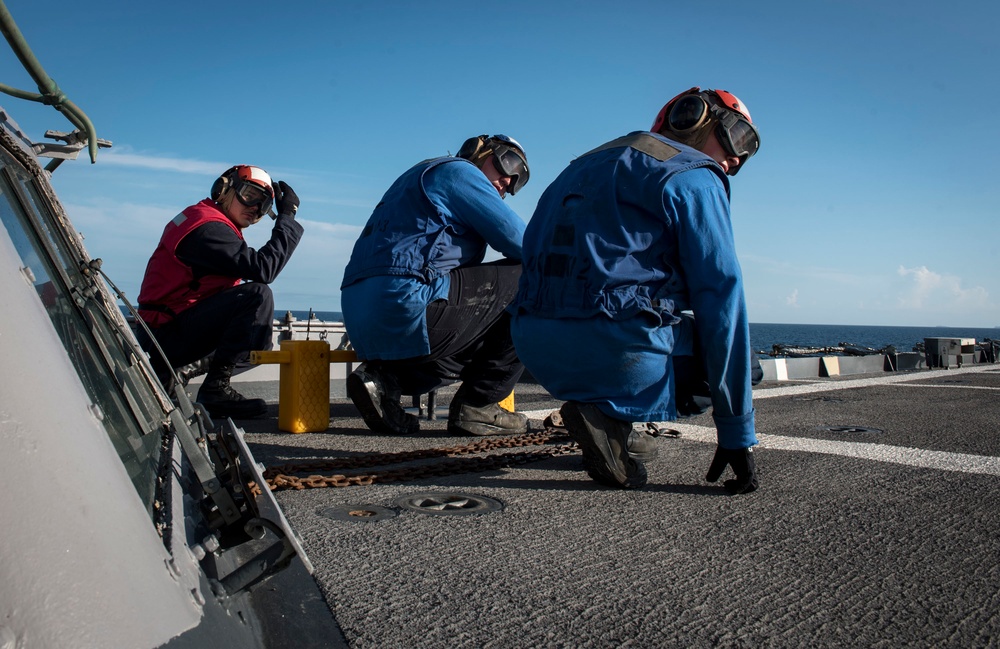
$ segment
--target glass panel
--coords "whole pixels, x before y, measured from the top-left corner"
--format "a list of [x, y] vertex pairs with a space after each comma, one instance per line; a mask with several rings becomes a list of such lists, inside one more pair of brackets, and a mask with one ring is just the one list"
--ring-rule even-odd
[[[123, 350], [122, 339], [101, 315], [95, 300], [88, 300], [87, 311], [92, 314], [86, 319], [75, 303], [66, 281], [69, 277], [82, 285], [86, 281], [77, 270], [74, 252], [57, 232], [55, 222], [28, 175], [4, 154], [0, 159], [5, 173], [0, 174], [0, 221], [13, 242], [22, 266], [30, 270], [35, 288], [66, 350], [89, 397], [102, 410], [104, 426], [138, 492], [151, 514], [159, 463], [160, 435], [146, 433], [159, 432], [162, 413], [150, 413], [137, 419], [135, 396], [131, 405], [117, 378], [130, 371], [131, 361]], [[26, 196], [30, 215], [24, 211], [19, 196], [9, 182], [14, 177]]]

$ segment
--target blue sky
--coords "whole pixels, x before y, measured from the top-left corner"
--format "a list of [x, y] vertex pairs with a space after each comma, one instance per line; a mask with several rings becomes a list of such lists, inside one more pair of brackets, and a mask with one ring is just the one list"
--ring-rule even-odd
[[[456, 151], [466, 136], [503, 132], [524, 144], [533, 173], [530, 184], [508, 202], [527, 222], [543, 189], [575, 156], [619, 135], [649, 127], [664, 101], [692, 85], [728, 89], [746, 102], [762, 135], [762, 150], [733, 181], [733, 222], [744, 275], [751, 322], [1000, 327], [1000, 188], [1000, 156], [998, 6], [991, 2], [870, 1], [721, 3], [623, 0], [616, 2], [323, 1], [146, 3], [122, 0], [5, 0], [8, 8], [47, 71], [113, 145], [91, 166], [85, 154], [55, 171], [53, 181], [91, 253], [132, 300], [163, 225], [183, 208], [205, 197], [215, 177], [233, 163], [257, 164], [290, 184], [302, 199], [303, 242], [274, 286], [277, 309], [339, 310], [339, 286], [354, 240], [380, 196], [397, 176], [420, 159]], [[0, 94], [0, 101], [35, 141], [48, 129], [71, 130], [53, 110]], [[30, 91], [36, 88], [10, 52], [0, 53], [1, 82]], [[252, 246], [266, 242], [270, 220], [247, 230]]]

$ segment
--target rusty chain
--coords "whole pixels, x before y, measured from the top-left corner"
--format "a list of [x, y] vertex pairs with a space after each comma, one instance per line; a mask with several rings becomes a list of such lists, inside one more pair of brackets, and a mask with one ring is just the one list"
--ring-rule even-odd
[[[579, 448], [564, 429], [549, 427], [541, 432], [515, 436], [491, 438], [471, 444], [393, 453], [375, 453], [349, 458], [334, 458], [279, 465], [266, 468], [263, 475], [271, 491], [290, 489], [300, 490], [311, 488], [360, 486], [499, 469], [576, 452]], [[435, 458], [445, 458], [430, 464], [360, 473], [324, 475], [312, 474], [301, 478], [290, 474], [387, 466]], [[558, 443], [546, 449], [488, 455], [480, 457], [459, 457], [501, 449], [543, 445], [551, 442]]]
[[[546, 421], [545, 431], [517, 436], [491, 438], [470, 444], [391, 453], [374, 453], [348, 458], [332, 458], [285, 464], [268, 467], [263, 475], [270, 490], [362, 486], [500, 469], [576, 452], [579, 448], [563, 427], [557, 410]], [[314, 472], [382, 467], [437, 458], [444, 458], [430, 464], [360, 473], [323, 475]], [[546, 445], [553, 442], [557, 444], [544, 449], [487, 455], [479, 457], [460, 457], [499, 449]], [[679, 431], [648, 424], [643, 432], [654, 437], [678, 437]], [[291, 475], [309, 473], [305, 478]]]

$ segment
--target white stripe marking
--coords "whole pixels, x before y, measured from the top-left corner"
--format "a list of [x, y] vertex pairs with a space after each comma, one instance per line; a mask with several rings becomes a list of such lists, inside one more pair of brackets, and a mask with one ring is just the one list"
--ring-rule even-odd
[[[908, 373], [886, 373], [886, 375], [877, 375], [866, 378], [842, 380], [820, 380], [803, 385], [784, 386], [754, 390], [754, 400], [783, 396], [840, 390], [877, 385], [892, 384], [954, 376], [971, 373], [980, 373], [990, 371], [997, 372], [998, 368], [993, 365], [953, 369], [931, 370]], [[961, 388], [962, 386], [950, 384], [928, 387], [951, 388]]]
[[[848, 442], [761, 434], [757, 433], [761, 449], [769, 449], [818, 453], [939, 470], [1000, 476], [1000, 458], [869, 443]], [[754, 392], [754, 399], [831, 391], [876, 385], [898, 383], [970, 373], [997, 371], [995, 367], [988, 366], [943, 370], [934, 370], [850, 380], [826, 381], [804, 385], [760, 389]], [[683, 439], [705, 443], [717, 444], [716, 428], [675, 422], [655, 422], [659, 426], [680, 431]], [[916, 385], [905, 386], [944, 389], [972, 389], [1000, 391], [1000, 388], [982, 386], [944, 385]], [[522, 412], [531, 419], [545, 419], [553, 410], [536, 410]]]
[[[870, 443], [849, 442], [773, 435], [758, 434], [759, 448], [818, 453], [939, 470], [1000, 476], [1000, 458]], [[683, 439], [713, 444], [717, 442], [715, 428], [672, 422], [663, 422], [657, 424], [680, 431]]]

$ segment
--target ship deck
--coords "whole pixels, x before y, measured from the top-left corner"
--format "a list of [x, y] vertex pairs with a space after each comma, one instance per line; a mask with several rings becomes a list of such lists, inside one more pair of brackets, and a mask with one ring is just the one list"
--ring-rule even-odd
[[[755, 389], [760, 490], [736, 497], [703, 479], [716, 443], [710, 415], [664, 424], [680, 434], [658, 438], [659, 458], [648, 465], [649, 484], [639, 491], [618, 491], [597, 485], [582, 471], [580, 453], [558, 437], [540, 446], [486, 451], [454, 458], [456, 473], [360, 486], [277, 490], [275, 494], [315, 567], [314, 578], [343, 634], [309, 632], [314, 613], [288, 610], [299, 635], [287, 637], [288, 646], [413, 647], [677, 647], [995, 646], [1000, 635], [1000, 364], [796, 381], [765, 381]], [[322, 433], [292, 434], [277, 430], [277, 383], [246, 378], [237, 386], [244, 394], [269, 399], [269, 417], [238, 422], [258, 462], [268, 467], [297, 462], [469, 445], [482, 439], [455, 437], [446, 432], [447, 388], [439, 394], [440, 419], [423, 421], [419, 435], [393, 438], [369, 432], [344, 394], [343, 379], [331, 380], [330, 428]], [[537, 385], [521, 382], [515, 392], [517, 409], [530, 415], [534, 431], [560, 404]], [[478, 456], [556, 449], [542, 459], [503, 468], [474, 468]], [[440, 457], [416, 461], [416, 465], [442, 463]]]

